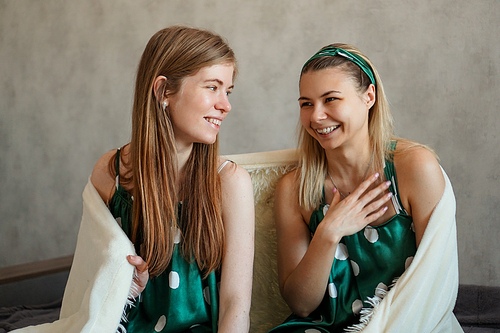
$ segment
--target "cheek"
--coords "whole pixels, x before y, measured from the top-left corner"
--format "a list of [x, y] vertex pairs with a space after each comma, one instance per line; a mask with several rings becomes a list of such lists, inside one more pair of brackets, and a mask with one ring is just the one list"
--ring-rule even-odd
[[199, 113], [203, 113], [207, 111], [211, 106], [215, 104], [210, 95], [200, 94], [198, 95], [193, 97], [189, 102], [190, 109], [194, 111], [198, 111]]
[[189, 100], [191, 103], [200, 104], [208, 103], [210, 99], [211, 95], [211, 94], [206, 91], [202, 90], [198, 90], [197, 93], [190, 96]]
[[190, 112], [193, 108], [191, 107], [189, 102], [184, 99], [174, 101], [176, 102], [171, 105], [170, 110], [170, 118], [173, 125], [177, 127], [183, 127], [186, 122], [192, 118], [192, 113]]
[[310, 118], [308, 113], [304, 111], [301, 111], [300, 114], [299, 118], [302, 126], [307, 129], [310, 125]]
[[310, 115], [306, 113], [302, 112], [301, 111], [300, 118], [300, 122], [302, 126], [302, 127], [311, 137], [315, 137], [316, 132], [311, 128], [310, 117]]
[[180, 127], [178, 126], [182, 124], [182, 118], [178, 112], [177, 113], [177, 109], [172, 108], [170, 111], [170, 121], [175, 128]]

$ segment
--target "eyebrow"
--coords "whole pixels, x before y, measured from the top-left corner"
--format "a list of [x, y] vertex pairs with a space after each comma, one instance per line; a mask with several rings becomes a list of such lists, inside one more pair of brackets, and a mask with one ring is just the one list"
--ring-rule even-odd
[[[332, 90], [327, 92], [326, 92], [320, 96], [322, 98], [328, 95], [333, 94], [340, 94], [341, 92], [336, 90]], [[298, 101], [305, 100], [310, 100], [310, 98], [304, 97], [302, 96], [298, 98]]]
[[[205, 83], [214, 82], [218, 83], [221, 87], [222, 86], [224, 85], [223, 81], [222, 81], [218, 79], [214, 78], [215, 79], [208, 79], [204, 81]], [[232, 85], [227, 88], [229, 89], [233, 89], [234, 87], [234, 85]]]

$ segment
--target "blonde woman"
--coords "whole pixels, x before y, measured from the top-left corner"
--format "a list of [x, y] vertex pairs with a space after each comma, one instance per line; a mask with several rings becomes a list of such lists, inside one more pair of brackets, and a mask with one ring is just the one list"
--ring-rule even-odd
[[128, 261], [136, 267], [135, 288], [135, 305], [127, 310], [127, 321], [120, 324], [129, 332], [247, 332], [249, 328], [249, 316], [252, 278], [254, 213], [252, 185], [248, 173], [240, 167], [218, 156], [218, 132], [231, 107], [228, 99], [236, 73], [236, 60], [233, 52], [220, 36], [207, 31], [186, 27], [174, 26], [161, 30], [152, 36], [144, 51], [138, 67], [133, 108], [131, 142], [102, 156], [95, 166], [91, 180], [111, 212], [135, 246], [138, 256], [129, 256]]
[[[363, 325], [359, 325], [361, 309], [370, 307], [376, 297], [383, 297], [394, 281], [404, 273], [414, 257], [430, 218], [445, 189], [445, 179], [434, 153], [424, 146], [411, 141], [394, 137], [391, 116], [380, 77], [369, 59], [353, 46], [342, 44], [333, 44], [323, 48], [307, 61], [301, 72], [299, 105], [301, 130], [299, 146], [301, 157], [299, 168], [281, 179], [276, 190], [275, 212], [278, 241], [278, 267], [280, 291], [293, 313], [286, 321], [271, 332], [341, 332], [351, 325], [350, 330], [362, 329]], [[372, 332], [386, 332], [386, 328]], [[415, 301], [408, 299], [407, 305]]]

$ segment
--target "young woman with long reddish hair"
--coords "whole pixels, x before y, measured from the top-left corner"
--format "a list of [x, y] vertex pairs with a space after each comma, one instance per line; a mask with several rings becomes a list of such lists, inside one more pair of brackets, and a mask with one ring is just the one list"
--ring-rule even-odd
[[129, 256], [128, 261], [136, 267], [135, 305], [127, 310], [127, 321], [120, 324], [129, 332], [248, 332], [253, 260], [254, 209], [252, 185], [248, 173], [237, 165], [220, 157], [218, 150], [218, 132], [231, 107], [228, 99], [237, 70], [234, 53], [220, 36], [204, 30], [178, 26], [174, 26], [161, 30], [152, 36], [144, 51], [138, 67], [133, 108], [131, 141], [122, 147], [104, 154], [95, 166], [91, 178], [93, 184], [134, 245], [138, 256]]

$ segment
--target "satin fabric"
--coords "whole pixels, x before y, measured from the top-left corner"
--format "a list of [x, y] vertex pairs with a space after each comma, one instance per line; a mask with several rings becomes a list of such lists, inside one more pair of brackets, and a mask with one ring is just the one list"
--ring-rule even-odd
[[[189, 332], [198, 333], [217, 332], [218, 310], [218, 292], [217, 283], [219, 278], [214, 272], [210, 273], [207, 279], [203, 279], [200, 270], [194, 260], [187, 261], [181, 253], [179, 246], [181, 239], [180, 231], [177, 231], [176, 242], [171, 262], [166, 270], [160, 275], [149, 280], [148, 284], [135, 303], [133, 307], [127, 309], [127, 322], [121, 323], [129, 333], [138, 332], [161, 332], [166, 333]], [[131, 230], [133, 198], [119, 183], [109, 205], [109, 209], [129, 238]], [[140, 244], [135, 244], [136, 252], [139, 253]], [[179, 202], [179, 217], [182, 206]], [[116, 159], [119, 161], [119, 151]]]
[[[304, 332], [308, 333], [325, 332], [341, 332], [348, 326], [355, 324], [359, 321], [359, 313], [362, 307], [369, 307], [368, 298], [384, 292], [390, 287], [394, 279], [401, 276], [410, 263], [416, 252], [416, 241], [411, 218], [403, 209], [386, 223], [374, 227], [368, 226], [354, 235], [343, 237], [338, 246], [330, 274], [328, 286], [323, 300], [319, 307], [305, 319], [293, 314], [288, 317], [284, 323], [269, 332], [275, 333], [282, 332]], [[310, 230], [313, 235], [330, 206], [324, 202], [312, 213], [309, 225]], [[393, 180], [390, 190], [394, 195], [399, 205], [402, 206], [398, 194], [395, 170], [392, 161], [387, 161], [384, 170], [386, 178]]]

